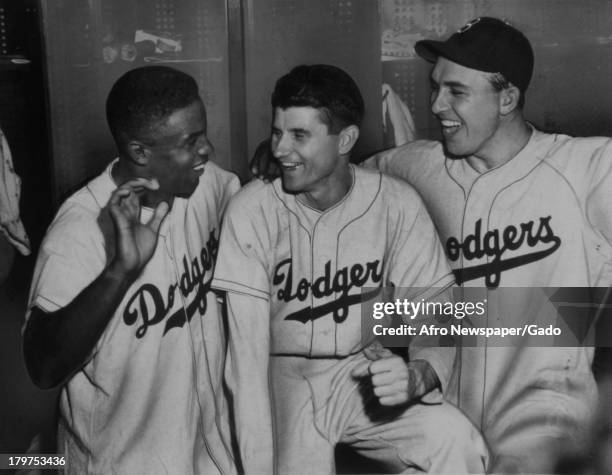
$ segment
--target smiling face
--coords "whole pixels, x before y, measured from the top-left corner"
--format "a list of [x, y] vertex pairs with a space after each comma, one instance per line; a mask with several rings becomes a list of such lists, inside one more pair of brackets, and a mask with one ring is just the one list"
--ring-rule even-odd
[[340, 135], [329, 133], [328, 126], [321, 121], [320, 113], [317, 109], [310, 107], [289, 107], [285, 109], [278, 107], [274, 109], [274, 118], [272, 127], [271, 150], [279, 162], [281, 170], [283, 186], [287, 192], [302, 193], [314, 198], [318, 202], [326, 202], [328, 197], [335, 195], [350, 174], [347, 157], [341, 157]]
[[481, 158], [486, 158], [495, 153], [497, 134], [500, 128], [500, 92], [495, 90], [489, 80], [490, 74], [465, 67], [439, 56], [431, 75], [431, 110], [440, 122], [446, 148], [451, 155], [464, 157], [472, 155]]
[[156, 127], [153, 136], [154, 138], [145, 145], [150, 155], [146, 165], [147, 175], [151, 178], [157, 178], [160, 185], [160, 193], [169, 196], [189, 197], [195, 190], [198, 184], [200, 176], [204, 173], [204, 166], [213, 152], [213, 148], [206, 135], [207, 129], [206, 115], [204, 105], [199, 100], [186, 107], [176, 110], [167, 117], [165, 121]]

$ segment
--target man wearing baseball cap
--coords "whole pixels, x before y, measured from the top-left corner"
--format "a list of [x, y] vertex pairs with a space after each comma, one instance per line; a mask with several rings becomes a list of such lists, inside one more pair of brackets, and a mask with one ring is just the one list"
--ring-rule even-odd
[[440, 123], [443, 141], [416, 141], [374, 156], [366, 164], [409, 181], [421, 194], [437, 228], [459, 285], [480, 288], [486, 293], [488, 310], [484, 321], [475, 323], [491, 328], [509, 327], [532, 328], [529, 324], [545, 321], [553, 330], [560, 329], [574, 337], [573, 344], [536, 343], [530, 334], [503, 341], [481, 338], [475, 346], [463, 346], [447, 397], [458, 405], [482, 431], [492, 451], [492, 473], [552, 473], [564, 453], [578, 449], [587, 442], [589, 421], [597, 404], [597, 389], [591, 368], [594, 351], [583, 338], [592, 322], [587, 316], [567, 321], [578, 312], [563, 313], [549, 301], [534, 309], [535, 296], [557, 288], [609, 287], [612, 275], [612, 144], [609, 138], [578, 138], [540, 132], [523, 118], [523, 105], [535, 61], [530, 43], [522, 33], [504, 21], [486, 17], [474, 19], [444, 41], [418, 41], [415, 47], [417, 54], [434, 65], [431, 74], [431, 110]]

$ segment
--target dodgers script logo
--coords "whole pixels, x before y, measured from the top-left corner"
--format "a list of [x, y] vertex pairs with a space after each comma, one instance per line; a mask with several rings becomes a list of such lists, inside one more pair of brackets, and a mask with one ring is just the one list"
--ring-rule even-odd
[[[561, 244], [561, 240], [554, 232], [550, 224], [551, 216], [540, 217], [537, 225], [533, 220], [516, 226], [510, 225], [502, 230], [495, 229], [487, 231], [483, 236], [481, 230], [481, 220], [476, 221], [474, 233], [469, 235], [461, 242], [454, 237], [450, 237], [446, 243], [447, 256], [452, 261], [457, 261], [461, 255], [468, 261], [486, 256], [493, 258], [489, 263], [468, 267], [463, 267], [454, 271], [458, 284], [484, 277], [487, 287], [499, 287], [502, 272], [543, 259], [557, 250]], [[501, 259], [506, 250], [526, 250], [522, 255], [506, 259]], [[530, 252], [530, 248], [538, 246], [538, 250]], [[538, 244], [546, 245], [543, 249]]]
[[[137, 339], [144, 337], [149, 327], [160, 323], [166, 319], [163, 335], [173, 328], [180, 328], [190, 321], [197, 311], [203, 316], [207, 309], [206, 297], [211, 288], [212, 273], [205, 282], [205, 274], [213, 268], [218, 249], [218, 241], [212, 229], [206, 246], [201, 249], [200, 255], [195, 257], [190, 263], [185, 255], [182, 260], [183, 271], [178, 282], [169, 286], [164, 295], [157, 286], [147, 283], [138, 288], [128, 300], [123, 313], [123, 321], [130, 326], [140, 322], [136, 330]], [[180, 309], [168, 316], [175, 303], [176, 299], [187, 300], [195, 288], [195, 295], [185, 310], [182, 304]], [[177, 295], [177, 291], [183, 295]]]
[[360, 288], [367, 284], [371, 286], [380, 285], [382, 278], [382, 264], [378, 259], [363, 265], [359, 263], [338, 269], [332, 277], [331, 270], [331, 261], [326, 262], [324, 269], [324, 274], [310, 282], [304, 277], [294, 284], [292, 259], [288, 258], [280, 262], [275, 268], [273, 279], [273, 285], [282, 287], [277, 292], [278, 299], [287, 303], [296, 300], [303, 302], [311, 295], [315, 298], [327, 297], [339, 292], [341, 296], [337, 299], [317, 307], [306, 306], [301, 309], [286, 316], [285, 320], [294, 320], [305, 324], [309, 321], [313, 321], [332, 312], [334, 321], [338, 323], [344, 322], [348, 316], [349, 307], [374, 296], [378, 293], [379, 289], [367, 293], [362, 296], [361, 292], [349, 296], [349, 291], [353, 288]]

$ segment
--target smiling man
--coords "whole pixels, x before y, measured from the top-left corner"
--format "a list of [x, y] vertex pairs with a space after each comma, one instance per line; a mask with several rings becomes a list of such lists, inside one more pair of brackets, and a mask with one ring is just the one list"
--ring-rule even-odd
[[43, 388], [62, 385], [59, 451], [65, 454], [68, 473], [228, 474], [236, 472], [232, 456], [222, 441], [228, 438], [228, 416], [221, 384], [224, 353], [224, 337], [216, 300], [210, 289], [221, 215], [230, 197], [239, 187], [238, 179], [209, 161], [214, 149], [207, 137], [207, 118], [194, 78], [171, 68], [155, 66], [130, 70], [115, 83], [107, 99], [107, 120], [120, 154], [104, 172], [70, 197], [60, 208], [43, 241], [35, 269], [24, 336], [25, 361], [34, 383]]
[[[443, 141], [416, 141], [373, 157], [367, 164], [405, 180], [419, 191], [441, 236], [458, 282], [466, 287], [482, 287], [488, 296], [487, 326], [500, 328], [543, 322], [575, 335], [574, 343], [545, 347], [526, 338], [495, 345], [482, 339], [477, 346], [461, 349], [461, 364], [451, 380], [449, 395], [482, 431], [493, 452], [491, 471], [502, 473], [552, 473], [561, 456], [584, 446], [589, 439], [589, 423], [597, 404], [597, 388], [591, 369], [594, 350], [584, 338], [592, 324], [586, 312], [589, 300], [579, 300], [576, 310], [566, 306], [564, 312], [549, 302], [540, 307], [542, 292], [561, 287], [610, 287], [612, 256], [612, 144], [609, 138], [578, 138], [540, 132], [524, 120], [523, 105], [535, 61], [530, 43], [522, 33], [502, 20], [486, 17], [474, 19], [444, 41], [423, 40], [416, 44], [416, 53], [434, 65], [431, 74], [431, 110], [441, 125]], [[503, 287], [534, 289], [517, 293]]]
[[[439, 391], [445, 389], [453, 362], [454, 348], [411, 346], [407, 360], [383, 348], [362, 343], [360, 293], [384, 286], [421, 289], [410, 296], [417, 299], [446, 295], [453, 280], [432, 224], [417, 194], [406, 183], [349, 165], [350, 153], [357, 140], [364, 110], [363, 99], [354, 81], [341, 69], [326, 65], [299, 66], [278, 80], [272, 96], [273, 118], [270, 148], [280, 164], [282, 177], [271, 183], [253, 181], [231, 200], [224, 223], [213, 286], [227, 292], [230, 337], [227, 375], [234, 402], [240, 451], [246, 473], [317, 474], [334, 473], [334, 446], [342, 441], [391, 472], [482, 473], [487, 452], [477, 431], [455, 408], [442, 400]], [[425, 396], [432, 404], [420, 403]]]

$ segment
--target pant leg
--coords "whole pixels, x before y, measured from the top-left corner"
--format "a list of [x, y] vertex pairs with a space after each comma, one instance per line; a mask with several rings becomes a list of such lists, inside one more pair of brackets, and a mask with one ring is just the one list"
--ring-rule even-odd
[[335, 423], [343, 425], [340, 436], [336, 440], [350, 445], [362, 455], [375, 461], [390, 473], [479, 473], [484, 473], [488, 462], [488, 450], [483, 438], [477, 429], [456, 407], [445, 401], [439, 404], [417, 404], [392, 408], [380, 406], [367, 378], [356, 385], [349, 372], [366, 358], [360, 354], [347, 364], [346, 372], [342, 376], [348, 375], [348, 379], [343, 381], [337, 380], [336, 385], [344, 395], [337, 399], [352, 402], [344, 404], [354, 409], [342, 420]]
[[448, 402], [434, 405], [414, 404], [395, 416], [379, 423], [374, 416], [364, 413], [356, 419], [348, 429], [341, 441], [350, 445], [362, 455], [377, 462], [390, 473], [481, 474], [485, 472], [488, 461], [488, 450], [481, 435], [462, 413]]
[[350, 372], [366, 359], [361, 353], [339, 360], [324, 360], [312, 363], [308, 371], [296, 370], [295, 363], [300, 358], [276, 357], [271, 358], [275, 422], [275, 435], [279, 474], [320, 474], [335, 473], [333, 451], [337, 442], [348, 443], [363, 455], [376, 461], [390, 473], [483, 473], [488, 454], [483, 439], [475, 428], [458, 409], [446, 402], [438, 405], [415, 404], [407, 408], [384, 408], [378, 404], [367, 379], [354, 379]]
[[270, 362], [270, 369], [272, 388], [275, 446], [277, 475], [325, 475], [335, 473], [334, 458], [334, 443], [330, 442], [327, 436], [316, 428], [314, 422], [314, 406], [311, 389], [311, 384], [298, 368], [301, 358], [278, 356], [272, 356]]

